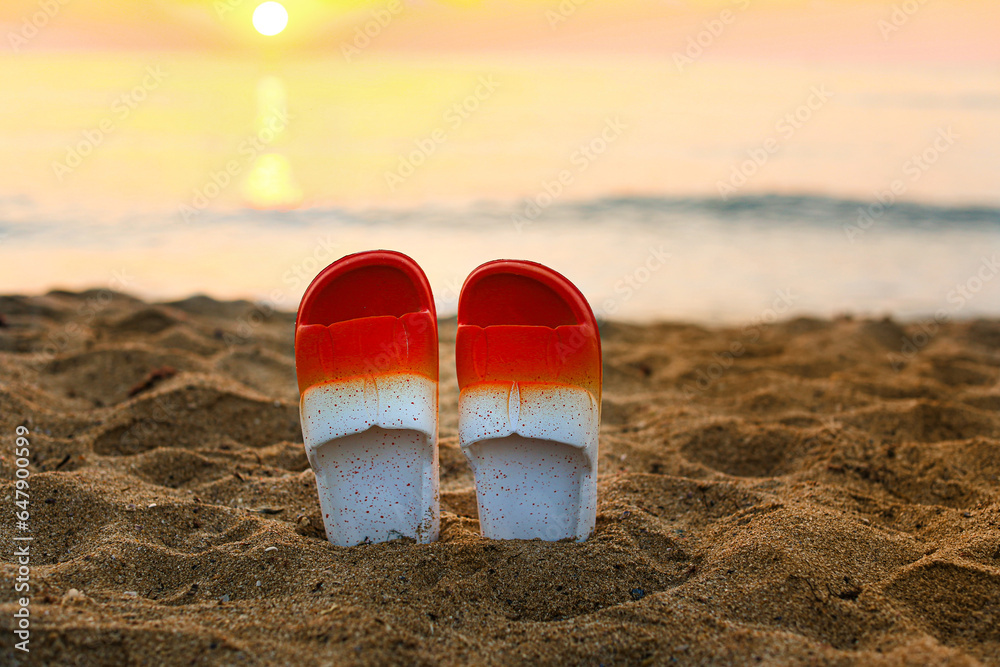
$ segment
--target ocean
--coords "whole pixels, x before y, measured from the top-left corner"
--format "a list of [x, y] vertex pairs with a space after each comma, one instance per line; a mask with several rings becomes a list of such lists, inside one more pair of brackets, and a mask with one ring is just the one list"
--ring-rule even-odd
[[161, 218], [137, 215], [114, 223], [70, 217], [37, 219], [16, 202], [3, 202], [0, 209], [3, 291], [32, 293], [53, 287], [79, 288], [111, 286], [152, 298], [169, 299], [202, 292], [219, 298], [249, 298], [276, 308], [293, 309], [310, 279], [325, 265], [345, 254], [371, 248], [397, 249], [414, 257], [429, 275], [440, 314], [454, 314], [463, 277], [479, 264], [496, 258], [530, 259], [550, 265], [578, 283], [600, 318], [640, 321], [667, 320], [725, 323], [800, 315], [829, 317], [846, 314], [919, 319], [944, 314], [957, 318], [1000, 315], [1000, 208], [954, 207], [803, 196], [764, 195], [733, 198], [608, 198], [585, 202], [553, 203], [533, 216], [526, 202], [382, 209], [311, 208], [286, 211], [205, 212], [187, 223], [178, 215]]
[[883, 66], [722, 62], [708, 58], [682, 71], [663, 58], [475, 56], [466, 59], [369, 55], [349, 64], [333, 56], [279, 61], [171, 53], [49, 54], [0, 59], [0, 293], [116, 286], [150, 299], [173, 299], [195, 294], [256, 300], [293, 310], [310, 278], [342, 254], [373, 248], [393, 248], [415, 257], [430, 277], [441, 314], [453, 313], [463, 278], [480, 263], [503, 256], [546, 262], [578, 283], [601, 318], [737, 322], [766, 317], [861, 315], [918, 319], [943, 314], [961, 318], [1000, 315], [1000, 280], [993, 280], [1000, 247], [1000, 71], [973, 64]]

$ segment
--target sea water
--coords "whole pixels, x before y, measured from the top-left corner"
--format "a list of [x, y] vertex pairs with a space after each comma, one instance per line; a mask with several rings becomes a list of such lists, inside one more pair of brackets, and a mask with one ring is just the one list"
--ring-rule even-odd
[[772, 314], [856, 315], [919, 318], [941, 313], [961, 317], [1000, 316], [1000, 280], [995, 276], [1000, 243], [1000, 74], [994, 67], [952, 63], [886, 66], [704, 61], [682, 73], [664, 58], [428, 58], [375, 56], [348, 64], [332, 56], [263, 63], [249, 58], [148, 53], [49, 53], [0, 60], [0, 292], [38, 293], [50, 289], [116, 286], [144, 297], [167, 300], [197, 293], [259, 301], [293, 310], [308, 282], [324, 265], [347, 253], [374, 248], [393, 248], [413, 256], [427, 271], [441, 313], [454, 313], [463, 278], [480, 263], [497, 258], [531, 259], [550, 265], [578, 283], [600, 318], [739, 322]]

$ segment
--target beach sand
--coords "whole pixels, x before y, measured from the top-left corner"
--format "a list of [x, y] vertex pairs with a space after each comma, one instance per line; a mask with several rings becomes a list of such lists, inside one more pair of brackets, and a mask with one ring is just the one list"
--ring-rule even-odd
[[[301, 443], [292, 346], [293, 315], [199, 297], [168, 304], [149, 304], [119, 293], [96, 292], [0, 297], [0, 546], [0, 663], [63, 665], [236, 665], [539, 664], [596, 665], [731, 664], [1000, 665], [1000, 321], [925, 324], [851, 319], [797, 319], [749, 329], [672, 324], [603, 326], [605, 374], [597, 530], [586, 543], [500, 542], [479, 537], [472, 476], [458, 447], [453, 320], [441, 324], [441, 540], [428, 546], [405, 541], [345, 549], [325, 542], [314, 483]], [[14, 652], [14, 535], [31, 535], [31, 656]], [[15, 428], [30, 430], [30, 532], [17, 531], [14, 518]]]

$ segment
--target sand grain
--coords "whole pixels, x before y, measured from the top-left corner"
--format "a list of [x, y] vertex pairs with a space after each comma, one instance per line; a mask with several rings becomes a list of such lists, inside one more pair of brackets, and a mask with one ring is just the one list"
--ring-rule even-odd
[[[41, 297], [0, 297], [0, 472], [2, 503], [0, 571], [13, 580], [13, 429], [21, 424], [31, 429], [32, 569], [32, 664], [303, 664], [768, 664], [1000, 665], [1000, 322], [949, 323], [897, 371], [889, 358], [917, 328], [895, 322], [797, 319], [752, 332], [672, 324], [639, 326], [604, 325], [605, 378], [598, 530], [587, 543], [491, 542], [479, 537], [472, 477], [458, 448], [452, 322], [443, 322], [441, 406], [442, 534], [437, 544], [393, 543], [344, 549], [325, 542], [311, 470], [301, 447], [291, 346], [293, 316], [281, 312], [254, 317], [252, 304], [197, 298], [151, 305], [121, 294], [54, 292]], [[0, 591], [0, 656], [12, 658], [13, 587]], [[724, 364], [735, 342], [744, 350]]]

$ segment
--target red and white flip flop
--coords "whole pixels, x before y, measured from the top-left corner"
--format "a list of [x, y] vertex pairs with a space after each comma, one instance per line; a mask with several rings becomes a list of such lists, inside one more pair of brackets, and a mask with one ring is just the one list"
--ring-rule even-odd
[[315, 476], [328, 539], [332, 544], [347, 546], [411, 537], [424, 544], [436, 540], [439, 532], [438, 457], [438, 337], [436, 313], [428, 280], [416, 262], [401, 253], [380, 250], [349, 255], [331, 264], [316, 277], [305, 292], [298, 311], [295, 335], [295, 357], [300, 396], [300, 415], [306, 451]]
[[585, 298], [569, 280], [553, 270], [533, 262], [500, 260], [481, 265], [465, 280], [459, 300], [456, 357], [459, 386], [459, 430], [461, 447], [473, 468], [482, 534], [491, 539], [585, 540], [592, 533], [596, 518], [598, 446], [602, 374], [600, 337], [594, 316]]

